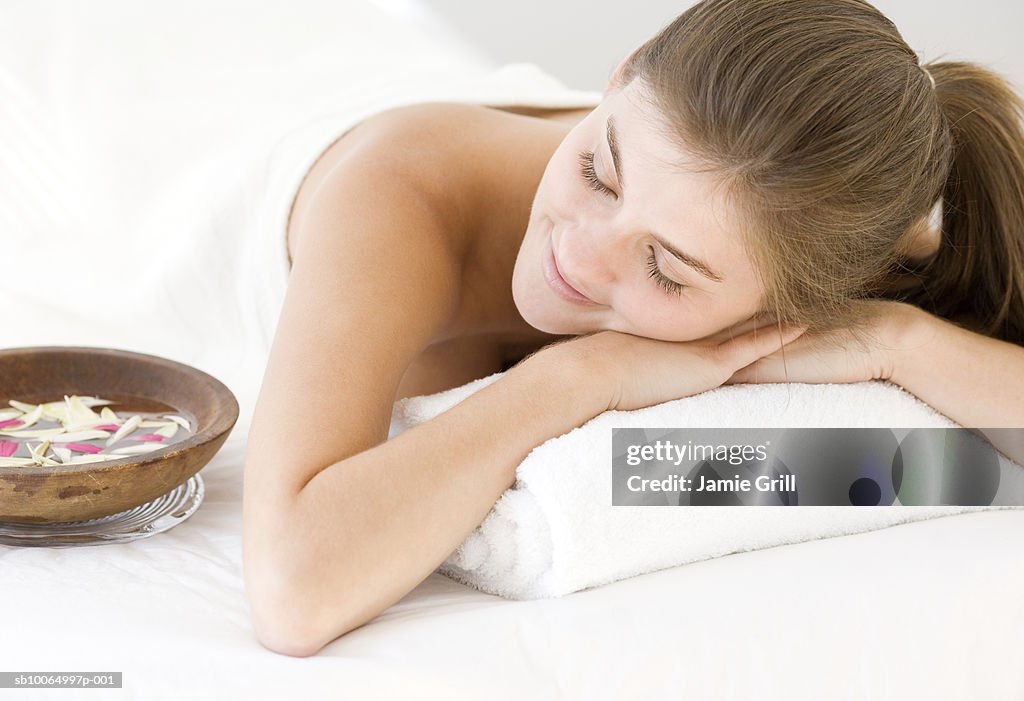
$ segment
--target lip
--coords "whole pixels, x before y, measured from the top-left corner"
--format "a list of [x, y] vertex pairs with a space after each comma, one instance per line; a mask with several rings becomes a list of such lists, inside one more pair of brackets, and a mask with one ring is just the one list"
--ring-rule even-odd
[[560, 297], [573, 303], [590, 305], [598, 304], [577, 290], [564, 279], [558, 270], [557, 262], [553, 250], [553, 240], [549, 236], [543, 263], [543, 270], [544, 276], [552, 290]]

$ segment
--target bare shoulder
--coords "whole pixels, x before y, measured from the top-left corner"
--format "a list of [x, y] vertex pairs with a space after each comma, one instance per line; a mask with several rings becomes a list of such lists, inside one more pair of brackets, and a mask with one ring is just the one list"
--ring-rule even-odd
[[480, 176], [479, 159], [471, 157], [471, 152], [488, 149], [484, 134], [493, 131], [494, 111], [477, 105], [443, 102], [431, 102], [394, 107], [371, 116], [349, 130], [324, 151], [304, 178], [293, 203], [286, 233], [289, 261], [293, 261], [303, 235], [305, 218], [315, 198], [322, 200], [330, 195], [330, 187], [325, 188], [326, 181], [342, 170], [371, 168], [389, 172], [396, 182], [413, 183], [421, 194], [432, 201], [436, 215], [447, 218], [444, 228], [452, 236], [470, 223], [473, 200], [465, 195], [474, 191], [473, 184]]

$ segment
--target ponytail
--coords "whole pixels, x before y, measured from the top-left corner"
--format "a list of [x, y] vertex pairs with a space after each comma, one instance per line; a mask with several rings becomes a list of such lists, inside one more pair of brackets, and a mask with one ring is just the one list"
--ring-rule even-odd
[[936, 82], [936, 93], [953, 145], [953, 162], [942, 192], [941, 242], [935, 256], [923, 270], [923, 285], [905, 296], [904, 300], [986, 335], [1024, 345], [1024, 124], [1024, 103], [1004, 77], [972, 63], [942, 62], [926, 66]]

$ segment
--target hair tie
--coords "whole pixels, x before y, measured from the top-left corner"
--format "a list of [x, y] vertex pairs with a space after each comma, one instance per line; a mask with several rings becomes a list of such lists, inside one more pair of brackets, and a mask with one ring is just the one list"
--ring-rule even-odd
[[936, 89], [936, 84], [935, 80], [929, 71], [924, 66], [920, 66], [921, 69], [928, 78], [931, 83], [933, 90]]

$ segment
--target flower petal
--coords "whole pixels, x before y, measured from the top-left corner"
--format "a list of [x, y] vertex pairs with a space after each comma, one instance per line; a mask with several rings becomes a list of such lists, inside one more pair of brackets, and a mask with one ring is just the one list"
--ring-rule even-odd
[[31, 456], [35, 464], [44, 464], [46, 450], [50, 447], [50, 441], [46, 440], [33, 446], [30, 443], [28, 446]]
[[173, 437], [177, 432], [180, 425], [175, 422], [166, 422], [162, 427], [153, 432], [162, 437], [169, 438]]
[[63, 401], [58, 401], [39, 404], [43, 413], [43, 418], [56, 421], [64, 422], [67, 418], [67, 407]]
[[[81, 396], [80, 399], [84, 405], [88, 407], [99, 406], [110, 405], [108, 404], [116, 403], [112, 400], [107, 400], [87, 395], [85, 396]], [[102, 416], [102, 409], [101, 414]]]
[[111, 432], [96, 430], [87, 430], [68, 433], [62, 433], [51, 436], [50, 439], [54, 442], [64, 443], [76, 441], [83, 441], [109, 437]]
[[188, 431], [191, 430], [189, 421], [179, 416], [175, 415], [164, 415], [163, 418], [171, 420], [180, 425]]
[[142, 417], [138, 415], [134, 415], [125, 422], [112, 437], [107, 440], [105, 445], [108, 447], [112, 445], [128, 435], [138, 427], [142, 420]]
[[[64, 424], [64, 430], [68, 432], [73, 432], [83, 430], [87, 430], [98, 429], [101, 424], [102, 419], [85, 422]], [[118, 426], [114, 426], [113, 431], [120, 427]]]
[[102, 417], [84, 404], [81, 398], [76, 395], [69, 396], [65, 395], [65, 415], [66, 419], [65, 424], [68, 430], [72, 430], [72, 427], [84, 424], [92, 425], [102, 420]]
[[0, 466], [31, 466], [37, 464], [33, 458], [11, 457], [0, 458]]
[[37, 409], [37, 405], [18, 401], [13, 399], [9, 400], [9, 404], [14, 407], [20, 410], [24, 413], [29, 413]]
[[117, 448], [110, 452], [114, 454], [137, 454], [150, 452], [164, 447], [163, 445], [155, 443], [142, 443], [137, 445]]
[[42, 405], [35, 406], [31, 405], [25, 405], [28, 406], [32, 406], [34, 407], [20, 418], [24, 422], [21, 428], [27, 428], [36, 423], [42, 416], [44, 411]]
[[71, 443], [66, 443], [65, 446], [67, 449], [76, 451], [82, 453], [94, 454], [103, 452], [101, 447], [90, 444], [73, 442]]
[[64, 430], [61, 428], [53, 428], [51, 429], [41, 429], [25, 431], [0, 431], [0, 435], [6, 435], [24, 438], [37, 438], [50, 437], [62, 434], [64, 434]]
[[132, 438], [131, 440], [139, 441], [154, 442], [162, 442], [164, 439], [164, 437], [160, 435], [149, 433], [151, 434], [145, 434]]

